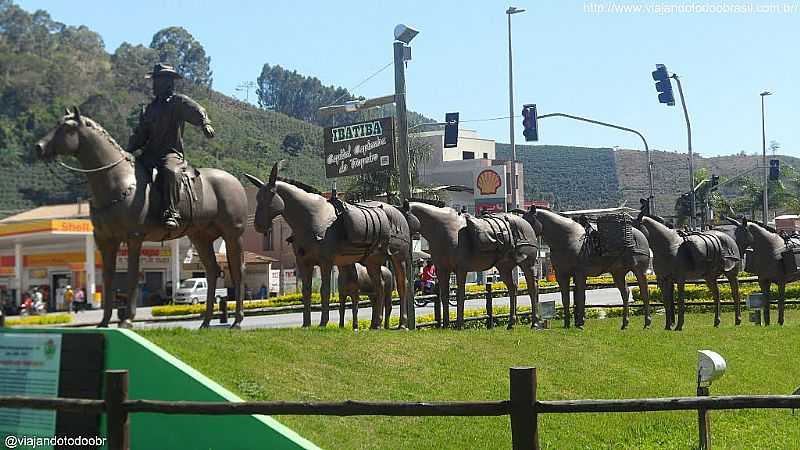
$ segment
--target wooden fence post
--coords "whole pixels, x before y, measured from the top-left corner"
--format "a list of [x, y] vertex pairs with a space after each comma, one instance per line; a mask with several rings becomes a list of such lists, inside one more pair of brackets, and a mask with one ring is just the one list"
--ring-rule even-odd
[[510, 372], [511, 429], [512, 433], [512, 449], [517, 450], [523, 450], [539, 449], [538, 434], [538, 419], [536, 409], [536, 368], [530, 367], [511, 367]]
[[494, 321], [493, 314], [493, 305], [492, 286], [492, 282], [486, 282], [485, 286], [486, 304], [486, 312], [488, 317], [487, 322], [487, 328], [489, 329], [493, 328]]
[[[710, 438], [710, 419], [708, 410], [703, 408], [699, 408], [698, 413], [699, 448], [702, 450], [710, 450], [711, 439]], [[697, 396], [709, 396], [710, 391], [708, 387], [697, 386]]]
[[128, 413], [123, 406], [123, 402], [127, 400], [128, 394], [128, 371], [124, 370], [106, 370], [105, 377], [106, 391], [105, 396], [107, 419], [107, 427], [106, 431], [108, 442], [108, 448], [111, 450], [129, 450], [130, 446], [129, 419]]

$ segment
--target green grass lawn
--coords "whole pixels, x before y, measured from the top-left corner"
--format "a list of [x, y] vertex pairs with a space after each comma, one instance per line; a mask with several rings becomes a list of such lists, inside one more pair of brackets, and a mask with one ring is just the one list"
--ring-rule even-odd
[[[225, 330], [142, 330], [142, 334], [239, 395], [250, 400], [330, 401], [355, 400], [422, 401], [467, 400], [499, 400], [508, 399], [508, 367], [526, 365], [538, 367], [538, 397], [543, 400], [694, 396], [697, 349], [712, 349], [727, 358], [727, 373], [713, 384], [711, 392], [718, 395], [761, 394], [789, 394], [800, 385], [800, 311], [787, 311], [786, 326], [758, 327], [748, 323], [734, 328], [731, 313], [724, 314], [722, 327], [714, 330], [710, 314], [689, 314], [684, 332], [663, 332], [663, 316], [656, 316], [652, 330], [641, 330], [642, 318], [635, 317], [629, 330], [619, 331], [620, 319], [589, 320], [585, 331], [554, 329], [536, 332], [527, 328], [453, 331], [359, 331], [331, 329], [297, 329], [232, 332]], [[509, 417], [478, 418], [328, 417], [280, 416], [276, 418], [323, 448], [340, 449], [380, 448], [385, 449], [482, 449], [511, 448]], [[610, 414], [557, 414], [540, 416], [539, 428], [542, 449], [589, 449], [695, 448], [698, 437], [695, 411]], [[800, 414], [793, 416], [789, 410], [711, 411], [712, 445], [718, 449], [800, 449]]]

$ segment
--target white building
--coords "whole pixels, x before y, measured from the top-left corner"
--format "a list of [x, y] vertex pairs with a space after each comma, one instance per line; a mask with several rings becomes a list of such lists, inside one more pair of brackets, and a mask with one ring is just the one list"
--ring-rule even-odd
[[[412, 134], [412, 138], [422, 139], [431, 145], [431, 159], [419, 165], [418, 170], [421, 182], [434, 186], [465, 186], [471, 188], [475, 185], [475, 173], [480, 169], [500, 165], [506, 166], [506, 185], [510, 187], [511, 162], [496, 159], [495, 146], [495, 140], [481, 138], [474, 130], [459, 129], [458, 146], [451, 148], [444, 148], [444, 130], [440, 129]], [[517, 184], [517, 205], [523, 205], [524, 196], [523, 165], [520, 161], [516, 164]], [[475, 213], [474, 201], [461, 205], [464, 195], [458, 195], [456, 201], [450, 200], [448, 205], [460, 210], [465, 205], [468, 212]], [[506, 200], [509, 205], [512, 200], [512, 193], [509, 192]]]

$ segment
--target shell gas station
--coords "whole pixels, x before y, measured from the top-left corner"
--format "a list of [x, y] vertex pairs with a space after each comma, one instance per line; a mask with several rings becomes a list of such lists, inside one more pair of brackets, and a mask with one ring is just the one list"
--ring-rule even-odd
[[[84, 289], [86, 300], [92, 302], [94, 307], [99, 307], [102, 300], [102, 282], [101, 257], [95, 246], [92, 225], [88, 217], [90, 208], [87, 203], [47, 206], [37, 208], [0, 220], [0, 298], [20, 303], [23, 293], [31, 291], [35, 286], [42, 291], [48, 310], [53, 311], [65, 310], [69, 307], [64, 300], [64, 292], [67, 285], [75, 289]], [[167, 243], [148, 243], [142, 248], [140, 281], [144, 287], [143, 304], [147, 305], [150, 296], [165, 294], [167, 283], [180, 278], [181, 261], [171, 255], [180, 255], [178, 239]], [[117, 256], [117, 272], [114, 278], [114, 288], [124, 289], [127, 265], [127, 251], [123, 246]]]

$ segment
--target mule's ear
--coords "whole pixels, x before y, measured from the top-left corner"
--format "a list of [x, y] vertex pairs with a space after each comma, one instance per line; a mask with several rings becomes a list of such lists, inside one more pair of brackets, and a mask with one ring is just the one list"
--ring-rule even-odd
[[274, 186], [277, 180], [279, 170], [281, 169], [284, 160], [278, 160], [274, 165], [271, 171], [269, 178], [268, 183], [270, 186]]
[[731, 224], [736, 226], [738, 227], [742, 225], [740, 222], [732, 218], [727, 216], [723, 216], [723, 219]]
[[258, 188], [260, 189], [265, 185], [263, 181], [262, 181], [258, 178], [252, 175], [245, 173], [244, 176], [254, 185]]
[[408, 199], [404, 199], [403, 202], [402, 206], [402, 210], [406, 212], [409, 212], [410, 208], [410, 205]]
[[82, 123], [80, 110], [79, 110], [78, 106], [74, 106], [73, 109], [73, 114], [75, 119], [78, 123]]
[[72, 113], [69, 108], [70, 107], [65, 107], [65, 115], [67, 116], [71, 116], [72, 114]]

